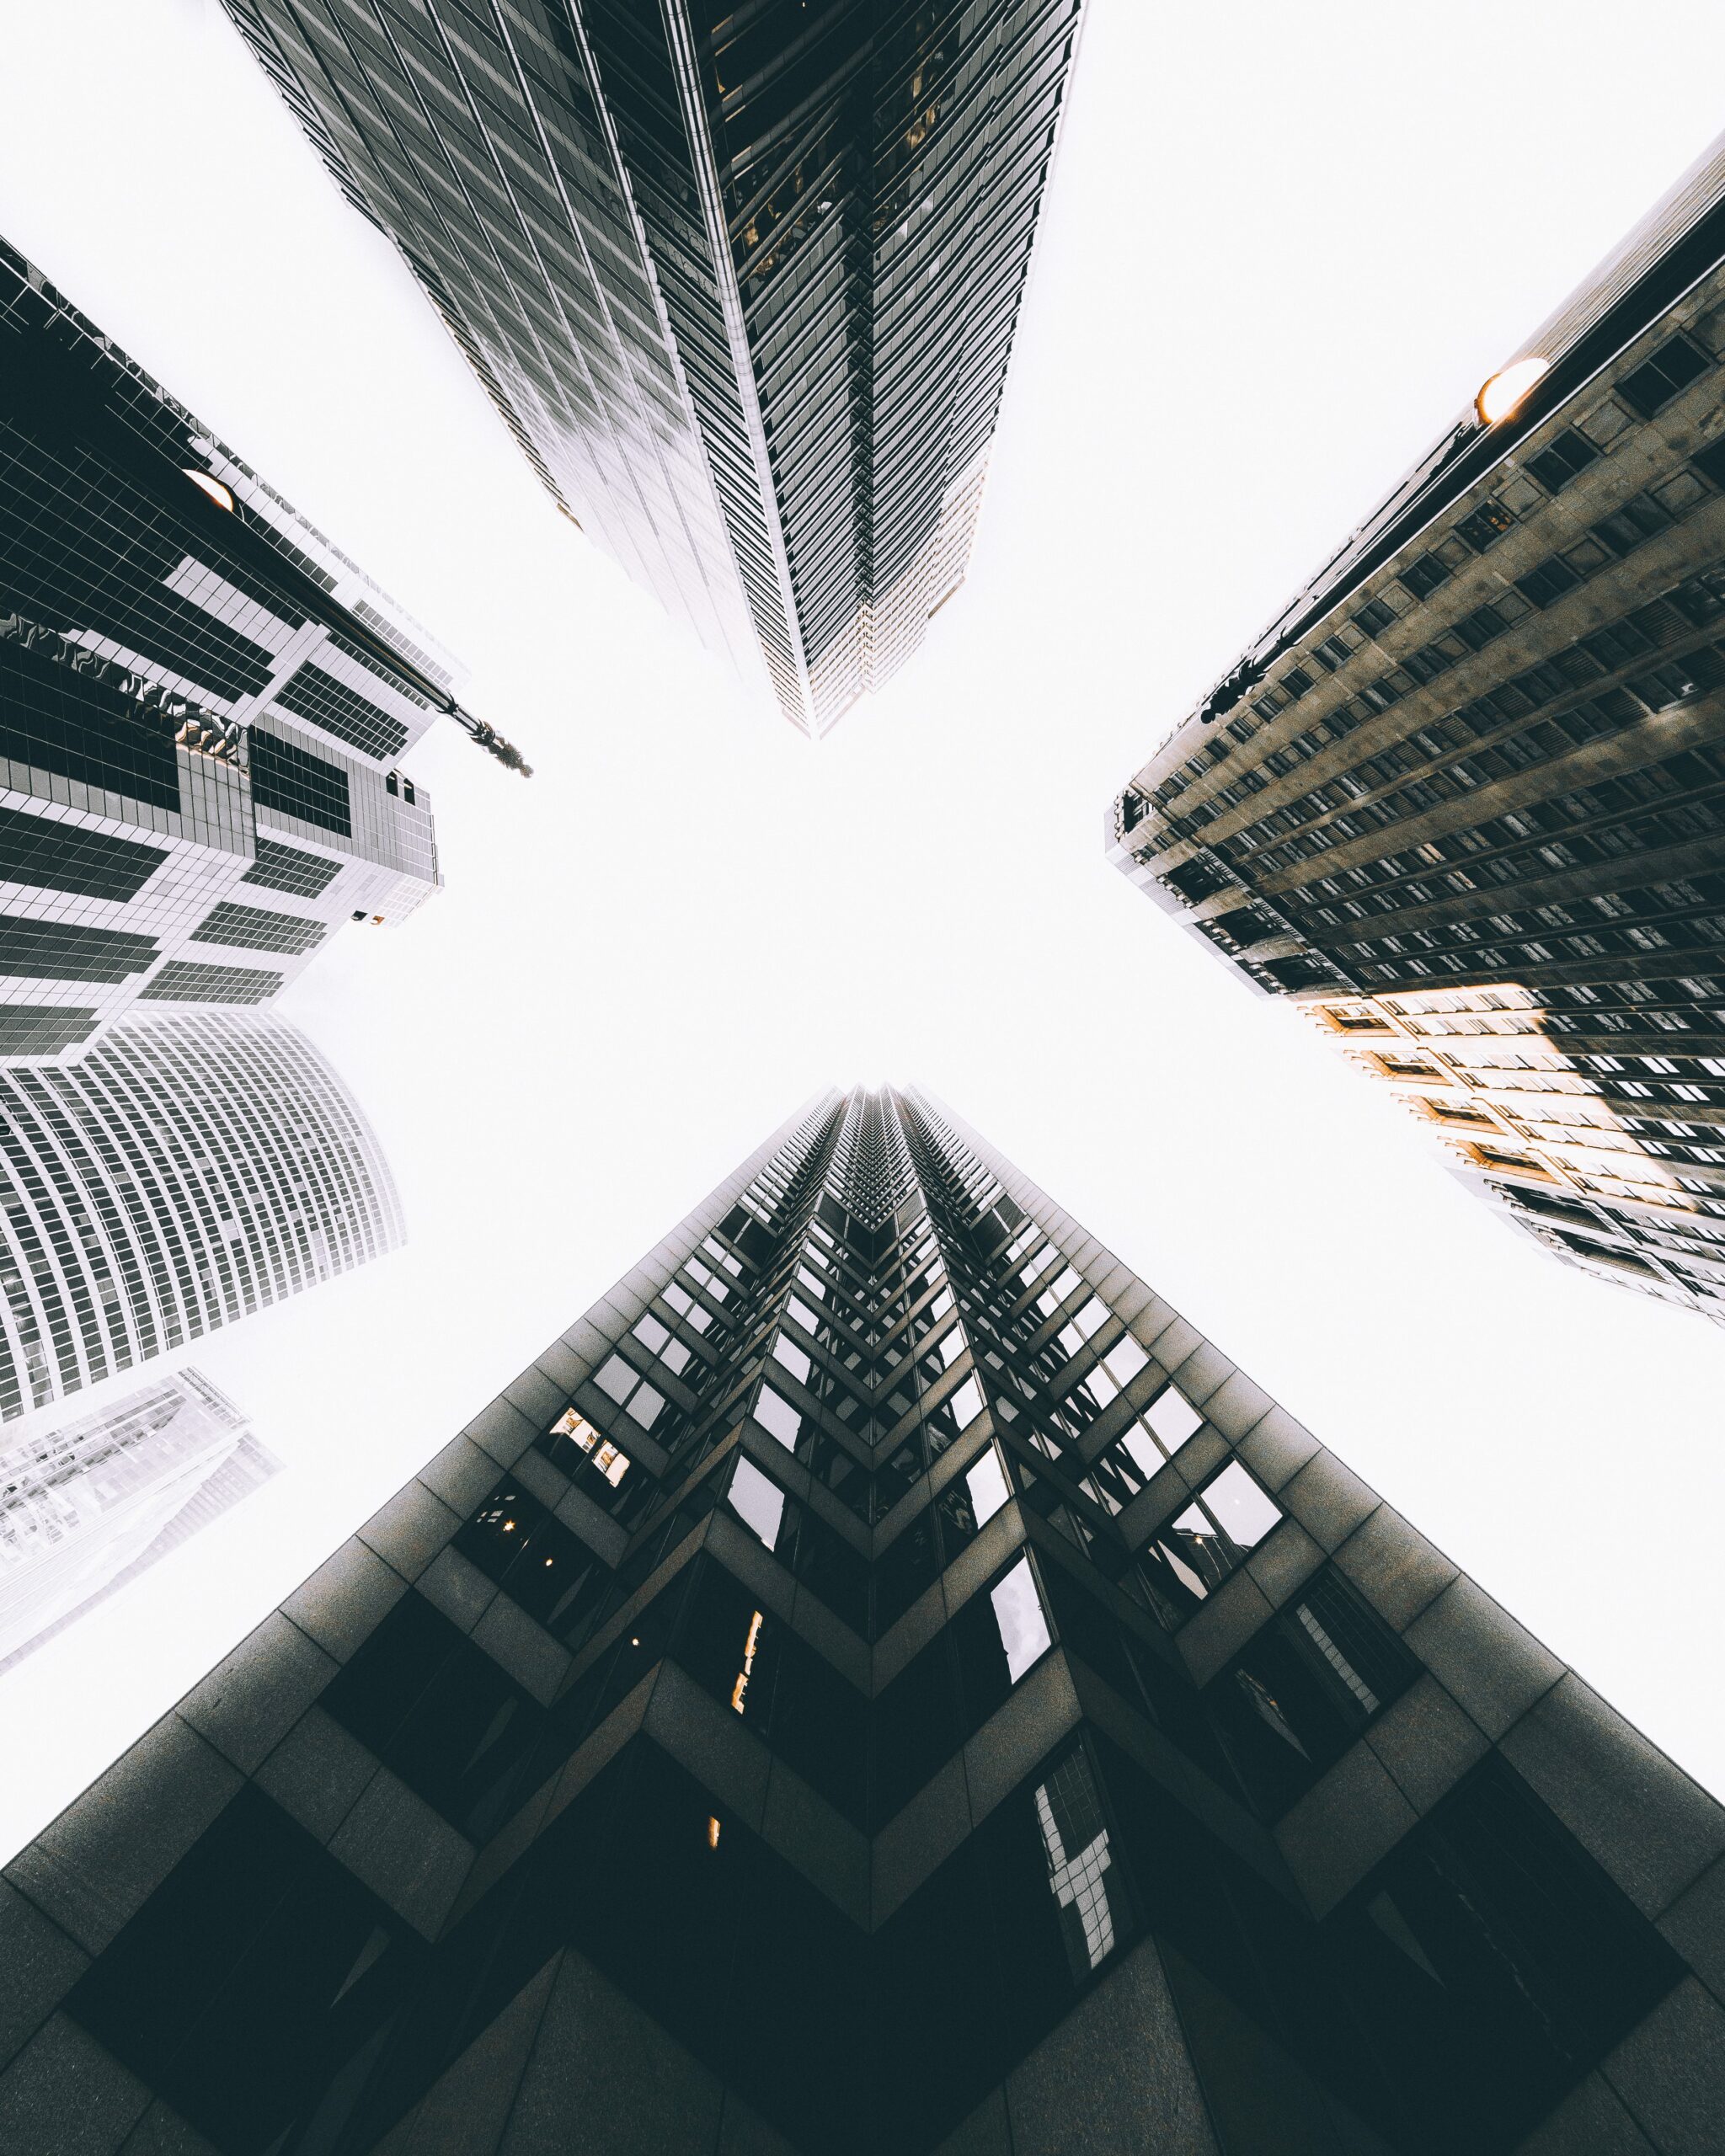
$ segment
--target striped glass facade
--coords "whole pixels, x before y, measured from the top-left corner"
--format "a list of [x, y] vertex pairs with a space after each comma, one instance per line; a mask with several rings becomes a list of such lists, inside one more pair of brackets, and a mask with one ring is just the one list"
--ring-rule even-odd
[[1081, 0], [843, 0], [811, 11], [801, 0], [766, 0], [721, 16], [680, 1], [647, 9], [622, 0], [225, 0], [347, 196], [397, 242], [534, 467], [562, 507], [711, 644], [752, 668], [757, 649], [784, 715], [815, 734], [902, 664], [964, 576], [1077, 29]]
[[0, 1951], [16, 1972], [0, 2033], [0, 2130], [41, 2116], [75, 2071], [81, 2156], [181, 2145], [249, 2156], [1563, 2156], [1613, 2147], [1678, 2156], [1717, 2139], [1725, 2042], [1717, 1925], [1725, 1814], [1067, 1214], [934, 1102], [911, 1092], [822, 1098], [778, 1131], [5, 1871]]
[[305, 1038], [278, 1019], [248, 1011], [163, 1011], [115, 1026], [83, 1060], [68, 1067], [13, 1066], [0, 1072], [0, 1417], [16, 1417], [165, 1353], [398, 1246], [403, 1234], [395, 1184], [373, 1134], [335, 1074]]
[[0, 242], [0, 1061], [72, 1060], [137, 1002], [205, 1006], [269, 1004], [337, 928], [352, 920], [398, 922], [440, 884], [430, 801], [398, 767], [398, 759], [426, 728], [455, 677], [400, 610], [62, 296], [35, 268]]

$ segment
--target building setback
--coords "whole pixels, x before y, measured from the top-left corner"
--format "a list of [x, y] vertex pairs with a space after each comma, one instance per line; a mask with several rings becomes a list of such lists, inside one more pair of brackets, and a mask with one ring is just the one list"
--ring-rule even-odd
[[1725, 1813], [1052, 1202], [926, 1097], [862, 1092], [824, 1099], [786, 1125], [7, 1869], [0, 1924], [7, 2009], [0, 2140], [42, 2156], [192, 2146], [234, 2156], [1287, 2156], [1701, 2150], [1725, 2134]]
[[11, 249], [0, 242], [0, 1059], [72, 1059], [134, 1004], [211, 1006], [268, 1004], [342, 922], [400, 921], [440, 884], [430, 801], [398, 768], [398, 760], [451, 699], [451, 669], [406, 615]]
[[1259, 988], [1296, 999], [1448, 1140], [1466, 1172], [1570, 1262], [1716, 1316], [1725, 1315], [1725, 144], [1716, 146], [1514, 358], [1550, 364], [1509, 414], [1488, 423], [1477, 408], [1418, 465], [1146, 764], [1113, 805], [1108, 836], [1116, 863], [1160, 905], [1204, 936]]
[[603, 0], [224, 0], [347, 197], [396, 242], [547, 488], [665, 607], [752, 671], [757, 650], [786, 718], [817, 735], [916, 649], [929, 617], [962, 583], [1076, 35], [1081, 0], [843, 0], [814, 9], [782, 0], [722, 12]]
[[278, 1471], [280, 1463], [252, 1435], [247, 1418], [200, 1373], [190, 1368], [169, 1374], [110, 1406], [60, 1424], [17, 1434], [0, 1444], [0, 1673], [13, 1666], [96, 1604], [109, 1597]]
[[114, 1027], [88, 1056], [67, 1067], [0, 1069], [0, 1420], [11, 1418], [160, 1355], [398, 1246], [403, 1232], [396, 1187], [374, 1134], [334, 1070], [296, 1029], [264, 1012], [152, 1011]]

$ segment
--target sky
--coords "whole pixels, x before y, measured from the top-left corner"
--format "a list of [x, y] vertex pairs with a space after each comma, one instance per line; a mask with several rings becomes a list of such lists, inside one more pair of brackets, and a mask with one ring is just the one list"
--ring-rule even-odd
[[[1725, 1619], [1725, 1330], [1564, 1268], [1460, 1185], [1431, 1140], [1287, 1007], [1261, 999], [1104, 863], [1109, 800], [1261, 626], [1716, 131], [1725, 17], [1713, 0], [1642, 0], [1632, 35], [1609, 0], [1454, 0], [1439, 10], [1354, 1], [1091, 1], [968, 582], [901, 675], [816, 747], [695, 645], [553, 510], [392, 248], [345, 205], [212, 0], [1, 0], [0, 232], [468, 664], [467, 705], [521, 745], [537, 772], [523, 782], [443, 726], [409, 760], [434, 798], [446, 889], [399, 929], [345, 931], [278, 1006], [328, 1053], [376, 1125], [403, 1187], [408, 1248], [199, 1345], [188, 1358], [235, 1397], [290, 1470], [0, 1680], [0, 1858], [38, 1830], [795, 1107], [828, 1083], [915, 1080], [945, 1100], [1111, 1247], [1692, 1774], [1725, 1794], [1725, 1732], [1713, 1657]], [[124, 1378], [76, 1399], [68, 1415], [132, 1389]]]

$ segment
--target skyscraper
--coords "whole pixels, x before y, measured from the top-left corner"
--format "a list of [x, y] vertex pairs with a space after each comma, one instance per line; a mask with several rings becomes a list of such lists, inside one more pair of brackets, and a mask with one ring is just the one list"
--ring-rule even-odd
[[0, 1672], [18, 1662], [94, 1604], [107, 1598], [276, 1472], [281, 1465], [254, 1438], [245, 1417], [200, 1373], [189, 1368], [163, 1376], [140, 1391], [93, 1413], [0, 1440]]
[[73, 1058], [133, 1003], [227, 1006], [268, 1003], [341, 922], [400, 921], [440, 883], [430, 804], [398, 762], [441, 708], [493, 743], [453, 702], [451, 665], [402, 611], [12, 250], [0, 242], [0, 1059]]
[[158, 1011], [115, 1027], [88, 1056], [70, 1066], [0, 1069], [0, 1417], [11, 1418], [157, 1356], [395, 1248], [403, 1235], [396, 1187], [372, 1132], [333, 1070], [296, 1030], [265, 1013]]
[[1140, 771], [1114, 803], [1108, 835], [1115, 861], [1161, 906], [1204, 937], [1263, 990], [1298, 999], [1448, 1140], [1463, 1168], [1552, 1249], [1588, 1272], [1725, 1316], [1725, 141], [1700, 162], [1481, 392], [1474, 408], [1347, 542]]
[[1379, 2156], [1701, 2150], [1725, 2130], [1725, 1972], [1717, 1956], [1725, 1813], [1051, 1201], [929, 1099], [867, 1092], [820, 1100], [778, 1132], [5, 1871], [0, 2137], [44, 2156], [195, 2144], [229, 2156]]
[[234, 19], [348, 198], [395, 241], [558, 504], [708, 642], [752, 669], [757, 648], [785, 717], [816, 735], [904, 663], [964, 576], [1079, 20], [1080, 0], [847, 1], [813, 8], [784, 0], [706, 14], [679, 0], [646, 8], [613, 0], [225, 0]]

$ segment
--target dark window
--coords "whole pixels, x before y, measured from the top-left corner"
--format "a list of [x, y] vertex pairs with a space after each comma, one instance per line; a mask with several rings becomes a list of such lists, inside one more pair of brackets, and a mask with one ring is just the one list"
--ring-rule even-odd
[[247, 1005], [263, 1003], [280, 990], [285, 977], [278, 972], [247, 968], [203, 964], [173, 959], [139, 991], [139, 1000]]
[[160, 848], [81, 827], [70, 822], [9, 808], [0, 808], [0, 879], [120, 903], [133, 899], [167, 857]]
[[97, 1011], [67, 1006], [0, 1004], [0, 1055], [30, 1056], [54, 1054], [88, 1038], [95, 1027]]
[[497, 1486], [454, 1539], [452, 1546], [498, 1584], [508, 1595], [557, 1638], [571, 1644], [582, 1634], [611, 1582], [611, 1571], [572, 1530], [553, 1517], [544, 1505], [507, 1479]]
[[1501, 1760], [1491, 1758], [1453, 1791], [1366, 1881], [1339, 1933], [1354, 2004], [1377, 2050], [1416, 2105], [1433, 2107], [1421, 2147], [1509, 2148], [1679, 1980], [1682, 1966], [1653, 1926]]
[[319, 895], [341, 871], [341, 862], [302, 851], [260, 835], [256, 840], [255, 858], [240, 881], [312, 899]]
[[1487, 604], [1478, 608], [1454, 624], [1454, 633], [1471, 650], [1478, 650], [1503, 632], [1508, 626], [1496, 607]]
[[1549, 492], [1557, 494], [1580, 472], [1599, 458], [1599, 451], [1586, 438], [1573, 429], [1564, 430], [1544, 450], [1525, 459], [1526, 467]]
[[339, 766], [312, 755], [283, 739], [254, 725], [248, 734], [248, 760], [254, 798], [259, 807], [307, 821], [344, 835], [352, 834], [348, 775]]
[[537, 1734], [542, 1712], [487, 1654], [415, 1592], [403, 1597], [326, 1689], [319, 1704], [408, 1785], [472, 1839], [481, 1842], [501, 1824], [515, 1792], [520, 1762]]
[[1381, 600], [1375, 598], [1365, 602], [1352, 617], [1354, 623], [1367, 634], [1375, 637], [1391, 626], [1397, 618], [1395, 611]]
[[1648, 494], [1642, 494], [1631, 498], [1617, 510], [1589, 527], [1594, 536], [1614, 554], [1621, 558], [1673, 522], [1670, 515]]
[[283, 913], [223, 901], [212, 909], [193, 932], [194, 940], [295, 954], [314, 948], [327, 933], [324, 923]]
[[1514, 515], [1496, 499], [1487, 497], [1456, 525], [1456, 533], [1475, 552], [1483, 552], [1514, 524]]
[[114, 684], [49, 655], [46, 646], [28, 648], [5, 631], [5, 617], [0, 616], [0, 755], [11, 761], [176, 813], [180, 804], [179, 765], [170, 723]]
[[1271, 1818], [1287, 1808], [1418, 1676], [1419, 1666], [1399, 1640], [1341, 1575], [1328, 1568], [1316, 1575], [1284, 1611], [1257, 1635], [1235, 1663], [1210, 1686], [1204, 1699], [1236, 1769], [1258, 1807]]
[[1516, 580], [1516, 589], [1536, 607], [1544, 609], [1578, 585], [1582, 580], [1575, 570], [1558, 556], [1552, 556]]
[[239, 1792], [71, 1991], [67, 2012], [217, 2146], [242, 2156], [262, 2156], [306, 2109], [336, 2066], [357, 2051], [401, 1994], [416, 1945], [347, 1869], [253, 1786]]
[[0, 974], [108, 984], [118, 983], [150, 966], [158, 953], [153, 937], [74, 924], [0, 915]]
[[1695, 467], [1715, 486], [1725, 490], [1725, 440], [1722, 440], [1697, 453], [1693, 460]]
[[1687, 337], [1680, 334], [1667, 341], [1646, 361], [1617, 382], [1616, 393], [1644, 419], [1653, 415], [1682, 389], [1698, 378], [1712, 364], [1706, 354]]
[[270, 702], [282, 711], [312, 723], [366, 755], [380, 759], [398, 755], [408, 739], [409, 728], [342, 682], [308, 662], [275, 692]]
[[1301, 668], [1292, 668], [1283, 678], [1279, 685], [1290, 698], [1296, 701], [1308, 692], [1314, 685], [1312, 677]]
[[1416, 598], [1423, 600], [1430, 595], [1452, 575], [1450, 568], [1434, 554], [1429, 552], [1413, 558], [1401, 573], [1400, 580]]

